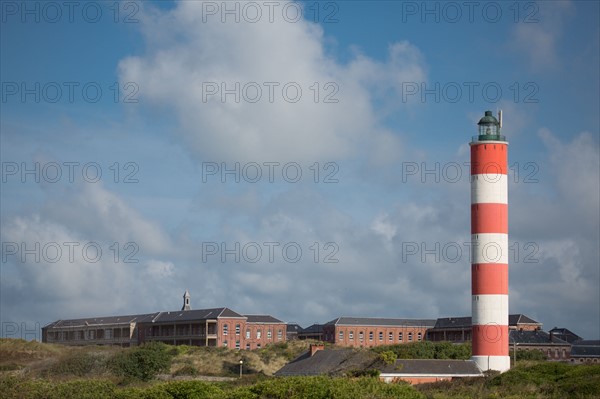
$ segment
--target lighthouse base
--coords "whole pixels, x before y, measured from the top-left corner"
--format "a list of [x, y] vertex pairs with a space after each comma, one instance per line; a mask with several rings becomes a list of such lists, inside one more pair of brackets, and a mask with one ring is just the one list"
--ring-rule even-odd
[[503, 372], [510, 370], [510, 356], [472, 356], [471, 360], [475, 362], [482, 371], [493, 370]]

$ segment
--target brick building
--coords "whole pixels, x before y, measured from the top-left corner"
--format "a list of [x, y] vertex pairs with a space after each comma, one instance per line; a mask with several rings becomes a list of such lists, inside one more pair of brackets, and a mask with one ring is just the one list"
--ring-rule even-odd
[[59, 320], [51, 323], [42, 328], [42, 342], [67, 344], [72, 345], [118, 345], [123, 347], [127, 347], [137, 345], [138, 341], [139, 322], [148, 321], [157, 316], [158, 313], [147, 314], [105, 317], [81, 319]]
[[339, 317], [327, 323], [323, 327], [323, 341], [339, 345], [357, 347], [370, 347], [422, 341], [427, 339], [427, 331], [435, 325], [436, 320], [428, 319], [407, 319], [385, 318], [371, 318]]
[[559, 338], [553, 334], [539, 330], [511, 330], [509, 333], [509, 347], [511, 354], [515, 351], [524, 351], [537, 350], [542, 352], [548, 360], [568, 360], [571, 355], [571, 344]]
[[[447, 318], [438, 318], [433, 328], [429, 332], [430, 341], [440, 341], [463, 342], [471, 341], [471, 317], [451, 317]], [[544, 325], [522, 314], [513, 314], [509, 316], [509, 331], [515, 330], [518, 331], [532, 331], [541, 330]]]
[[219, 308], [192, 310], [190, 304], [190, 297], [187, 291], [184, 295], [184, 305], [180, 311], [157, 312], [149, 314], [82, 319], [60, 320], [49, 324], [42, 328], [42, 342], [47, 342], [71, 345], [109, 345], [132, 346], [151, 341], [158, 341], [173, 345], [185, 345], [223, 347], [239, 349], [257, 349], [274, 342], [286, 342], [286, 324], [280, 320], [268, 315], [242, 315], [228, 308]]

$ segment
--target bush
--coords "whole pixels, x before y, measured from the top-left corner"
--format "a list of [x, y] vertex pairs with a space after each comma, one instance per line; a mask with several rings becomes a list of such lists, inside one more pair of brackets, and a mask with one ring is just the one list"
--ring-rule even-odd
[[372, 349], [375, 353], [391, 352], [395, 353], [399, 359], [453, 359], [466, 360], [471, 357], [471, 344], [455, 344], [448, 342], [436, 342], [425, 341], [413, 343], [381, 346], [379, 346]]
[[95, 371], [102, 372], [106, 370], [106, 362], [102, 357], [88, 353], [82, 352], [75, 352], [62, 358], [56, 363], [49, 367], [48, 373], [54, 375], [72, 375], [81, 377], [86, 376]]
[[393, 364], [397, 360], [397, 356], [395, 352], [388, 350], [384, 351], [379, 354], [379, 359], [385, 363], [386, 365]]
[[118, 353], [110, 362], [113, 373], [120, 376], [136, 379], [143, 381], [147, 381], [155, 377], [158, 373], [168, 371], [170, 366], [172, 355], [168, 345], [157, 342], [152, 342], [124, 352]]
[[184, 365], [184, 366], [176, 370], [173, 374], [173, 376], [195, 376], [199, 375], [199, 371], [194, 366], [190, 365]]
[[547, 360], [547, 358], [545, 354], [540, 350], [518, 350], [516, 353], [516, 360], [519, 361], [543, 361]]

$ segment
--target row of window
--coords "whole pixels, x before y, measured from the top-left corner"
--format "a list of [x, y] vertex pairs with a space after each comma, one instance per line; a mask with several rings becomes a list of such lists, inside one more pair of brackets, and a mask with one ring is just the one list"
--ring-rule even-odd
[[[227, 337], [229, 330], [229, 324], [223, 324], [223, 335]], [[235, 324], [235, 335], [239, 337], [241, 328], [240, 324]], [[283, 330], [278, 328], [277, 333], [277, 339], [282, 341], [283, 335]], [[257, 328], [256, 333], [256, 339], [261, 339], [262, 335], [262, 330]], [[245, 339], [251, 339], [251, 333], [250, 329], [246, 329], [245, 334]], [[272, 339], [272, 330], [268, 328], [267, 333], [267, 339]]]
[[[348, 331], [348, 340], [353, 342], [354, 338], [354, 331]], [[394, 339], [394, 332], [388, 332], [388, 341], [393, 343]], [[364, 332], [360, 330], [358, 338], [360, 342], [364, 342]], [[339, 331], [338, 337], [340, 342], [344, 340], [344, 331]], [[398, 341], [401, 342], [404, 340], [403, 332], [398, 332]], [[384, 341], [384, 333], [380, 331], [378, 334], [379, 341]], [[369, 331], [369, 341], [374, 341], [374, 335], [373, 331]], [[408, 340], [409, 342], [413, 341], [413, 333], [409, 331], [408, 336]], [[422, 333], [418, 331], [417, 338], [418, 341], [422, 341]]]
[[[238, 339], [235, 344], [235, 349], [240, 349], [240, 342]], [[250, 350], [251, 346], [250, 347], [250, 343], [246, 343], [245, 348], [246, 350]], [[223, 341], [223, 346], [226, 347], [228, 347], [228, 341], [226, 340]], [[257, 344], [257, 349], [259, 349], [261, 348], [261, 344]]]
[[120, 338], [123, 334], [123, 337], [128, 337], [125, 332], [121, 334], [120, 330], [118, 330], [116, 336], [113, 333], [113, 329], [106, 329], [102, 330], [84, 330], [64, 331], [48, 332], [48, 339], [53, 339], [58, 341], [77, 340], [86, 340], [105, 339], [109, 340], [115, 338]]

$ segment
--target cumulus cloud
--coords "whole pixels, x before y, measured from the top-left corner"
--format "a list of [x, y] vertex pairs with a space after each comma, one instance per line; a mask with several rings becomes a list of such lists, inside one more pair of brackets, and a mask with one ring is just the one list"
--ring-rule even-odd
[[[400, 149], [400, 143], [395, 136], [381, 127], [379, 117], [373, 109], [372, 101], [379, 91], [400, 90], [402, 81], [425, 81], [424, 60], [419, 50], [407, 41], [391, 44], [387, 62], [378, 62], [359, 54], [347, 64], [341, 64], [326, 53], [323, 30], [318, 25], [305, 20], [290, 23], [276, 13], [273, 21], [263, 17], [259, 22], [222, 23], [219, 17], [207, 17], [203, 2], [180, 2], [170, 11], [147, 9], [141, 23], [148, 47], [146, 54], [124, 58], [119, 64], [120, 80], [138, 82], [141, 101], [172, 110], [179, 120], [181, 137], [192, 152], [199, 157], [221, 160], [297, 160], [340, 159], [361, 153], [376, 160], [380, 151], [389, 159], [389, 148]], [[235, 94], [226, 94], [225, 90], [233, 90]]]
[[[158, 254], [167, 256], [168, 239], [158, 226], [139, 215], [117, 195], [105, 189], [100, 183], [82, 184], [60, 194], [61, 190], [49, 190], [50, 199], [43, 208], [21, 216], [13, 215], [3, 219], [2, 230], [2, 302], [3, 308], [13, 303], [17, 297], [21, 297], [21, 305], [31, 306], [37, 315], [49, 314], [61, 317], [91, 315], [102, 315], [116, 311], [131, 312], [131, 306], [137, 295], [149, 286], [168, 286], [165, 279], [173, 274], [173, 264], [152, 257]], [[46, 306], [60, 306], [61, 314]], [[14, 296], [18, 292], [31, 294]]]

